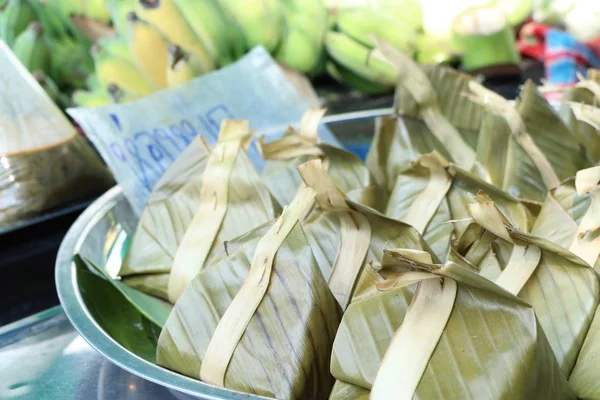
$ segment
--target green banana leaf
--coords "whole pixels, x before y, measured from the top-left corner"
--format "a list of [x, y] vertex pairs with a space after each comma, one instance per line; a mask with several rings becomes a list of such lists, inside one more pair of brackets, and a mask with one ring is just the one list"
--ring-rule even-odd
[[578, 398], [583, 399], [595, 399], [600, 398], [600, 374], [598, 370], [598, 359], [600, 356], [600, 309], [597, 309], [595, 315], [580, 352], [573, 370], [569, 378], [569, 384]]
[[[537, 246], [541, 251], [541, 257], [533, 273], [517, 296], [532, 305], [555, 354], [564, 375], [569, 376], [590, 326], [592, 319], [600, 300], [600, 283], [597, 275], [593, 269], [578, 257], [564, 248], [546, 239], [526, 233], [507, 225], [507, 229], [512, 240], [522, 246]], [[514, 244], [496, 236], [493, 232], [482, 229], [477, 240], [461, 249], [462, 255], [474, 265], [478, 265], [478, 255], [491, 249], [502, 271], [506, 268]], [[477, 250], [464, 252], [476, 248]]]
[[[234, 352], [226, 373], [224, 381], [226, 388], [282, 399], [303, 398], [321, 398], [331, 390], [333, 379], [328, 372], [331, 347], [341, 316], [341, 311], [320, 272], [300, 226], [296, 224], [275, 255], [272, 276], [266, 295], [251, 320]], [[158, 364], [191, 377], [198, 379], [203, 357], [218, 323], [246, 279], [257, 245], [266, 227], [261, 227], [236, 240], [234, 246], [228, 248], [229, 256], [209, 266], [197, 275], [177, 302], [160, 336], [157, 353]]]
[[[470, 216], [467, 205], [474, 202], [474, 197], [479, 191], [483, 191], [493, 199], [501, 210], [516, 226], [525, 231], [529, 231], [533, 225], [534, 217], [527, 207], [517, 199], [471, 174], [446, 161], [438, 154], [434, 152], [423, 156], [410, 164], [408, 168], [397, 176], [386, 211], [386, 215], [391, 218], [405, 222], [409, 216], [409, 212], [415, 213], [411, 208], [415, 200], [424, 192], [431, 180], [431, 170], [423, 165], [423, 160], [437, 160], [439, 167], [444, 169], [452, 184], [431, 218], [428, 222], [422, 235], [433, 251], [440, 260], [446, 260], [452, 241], [461, 237], [469, 224]], [[417, 213], [421, 214], [425, 210], [421, 210]]]
[[[323, 157], [329, 164], [328, 173], [338, 188], [350, 198], [355, 201], [366, 205], [383, 212], [387, 199], [386, 192], [376, 183], [363, 161], [355, 155], [345, 150], [323, 143], [314, 145], [323, 152]], [[297, 171], [297, 167], [307, 161], [317, 158], [317, 156], [303, 155], [284, 160], [267, 159], [261, 177], [273, 196], [282, 207], [290, 203], [301, 181], [300, 176]]]
[[[451, 155], [419, 117], [419, 111], [420, 107], [405, 87], [397, 86], [395, 100], [395, 116], [380, 118], [377, 123], [375, 134], [366, 162], [378, 183], [389, 191], [393, 188], [396, 175], [422, 154], [437, 151], [445, 158], [451, 160]], [[478, 134], [485, 112], [483, 107], [462, 95], [466, 89], [471, 77], [444, 66], [424, 66], [420, 66], [426, 74], [437, 94], [437, 101], [443, 114], [448, 120], [459, 132], [467, 144], [475, 149], [478, 139]]]
[[[195, 139], [168, 169], [155, 186], [141, 217], [131, 241], [130, 247], [119, 273], [125, 283], [146, 293], [168, 300], [167, 287], [172, 263], [178, 247], [200, 203], [200, 196], [203, 180], [203, 173], [211, 150], [199, 139]], [[253, 228], [273, 219], [281, 210], [260, 178], [246, 152], [240, 149], [230, 177], [228, 196], [228, 209], [204, 265], [210, 264], [219, 253], [223, 242], [237, 237]]]
[[[393, 265], [386, 263], [380, 271], [373, 271], [380, 276], [376, 281], [381, 282], [396, 271], [426, 271], [457, 282], [457, 294], [449, 319], [416, 389], [413, 399], [500, 398], [523, 399], [535, 398], [554, 399], [573, 398], [570, 390], [530, 305], [504, 291], [478, 275], [455, 264], [431, 265], [410, 260]], [[400, 328], [417, 289], [418, 283], [405, 287], [371, 291], [369, 295], [354, 300], [345, 313], [335, 339], [331, 364], [331, 372], [337, 380], [329, 399], [367, 398], [394, 333]]]
[[163, 327], [173, 306], [157, 297], [149, 295], [130, 286], [117, 279], [112, 279], [106, 271], [98, 266], [89, 259], [82, 259], [84, 263], [101, 275], [109, 282], [145, 317], [151, 321], [160, 328]]
[[[548, 190], [533, 160], [513, 136], [507, 123], [500, 116], [488, 114], [482, 123], [476, 150], [478, 161], [487, 168], [491, 183], [518, 198], [540, 203], [543, 201]], [[563, 122], [532, 82], [528, 81], [524, 86], [515, 106], [525, 126], [525, 130], [549, 162], [559, 179], [563, 180], [575, 175], [577, 171], [589, 165], [585, 152], [569, 128]]]
[[125, 348], [140, 357], [154, 363], [160, 327], [140, 313], [114, 284], [97, 273], [92, 272], [86, 265], [83, 259], [76, 255], [74, 261], [76, 268], [78, 286], [87, 309], [95, 320], [108, 335]]

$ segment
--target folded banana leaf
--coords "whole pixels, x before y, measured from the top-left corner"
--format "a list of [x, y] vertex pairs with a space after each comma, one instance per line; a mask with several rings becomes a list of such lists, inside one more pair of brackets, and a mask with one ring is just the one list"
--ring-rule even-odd
[[257, 143], [258, 149], [266, 161], [261, 178], [281, 206], [287, 205], [292, 199], [296, 189], [301, 184], [301, 180], [296, 167], [305, 162], [319, 157], [327, 166], [329, 175], [339, 189], [353, 200], [381, 211], [385, 208], [386, 200], [386, 192], [375, 181], [363, 161], [355, 155], [345, 150], [323, 143], [318, 143], [318, 125], [325, 111], [325, 109], [311, 108], [304, 114], [298, 131], [290, 127], [282, 138], [266, 144], [263, 136]]
[[488, 107], [490, 112], [482, 123], [477, 146], [477, 159], [488, 171], [491, 183], [514, 196], [526, 200], [541, 203], [549, 190], [557, 186], [561, 181], [574, 175], [579, 169], [589, 166], [585, 151], [567, 125], [561, 120], [552, 107], [539, 92], [533, 82], [529, 81], [523, 86], [515, 105], [510, 104], [507, 100], [474, 82], [469, 83], [470, 93], [468, 97]]
[[476, 274], [451, 262], [441, 265], [432, 264], [430, 254], [403, 249], [386, 250], [383, 267], [360, 276], [374, 289], [352, 302], [344, 315], [334, 342], [331, 365], [331, 372], [337, 380], [330, 399], [370, 398], [376, 400], [393, 398], [434, 399], [574, 399], [531, 306]]
[[397, 176], [386, 210], [386, 216], [408, 223], [416, 228], [440, 260], [447, 260], [451, 242], [461, 237], [469, 224], [470, 216], [467, 205], [474, 202], [474, 197], [480, 190], [491, 196], [502, 211], [519, 229], [529, 232], [534, 220], [532, 212], [521, 202], [507, 193], [448, 162], [437, 151], [422, 156], [410, 164], [408, 168]]
[[159, 338], [156, 363], [172, 370], [209, 383], [248, 393], [284, 399], [309, 399], [325, 398], [333, 386], [333, 379], [329, 373], [329, 363], [332, 344], [341, 316], [341, 311], [320, 272], [307, 241], [298, 222], [314, 201], [314, 190], [305, 187], [298, 190], [297, 195], [278, 220], [256, 229], [235, 240], [236, 246], [229, 248], [229, 256], [208, 266], [196, 276], [175, 305]]
[[222, 126], [218, 142], [212, 149], [200, 137], [192, 142], [170, 167], [156, 185], [141, 216], [128, 252], [119, 273], [125, 283], [149, 294], [174, 302], [189, 281], [219, 253], [223, 242], [234, 238], [274, 218], [279, 213], [280, 208], [262, 182], [243, 146], [251, 134], [247, 122], [226, 120]]
[[574, 114], [572, 107], [572, 103], [590, 105], [597, 108], [600, 100], [600, 82], [594, 78], [599, 74], [597, 70], [590, 69], [588, 72], [588, 78], [579, 82], [574, 86], [567, 87], [564, 92], [563, 98], [559, 110], [559, 114], [572, 131], [578, 141], [586, 151], [588, 162], [593, 163], [600, 161], [600, 136], [596, 128], [585, 122], [578, 119]]
[[600, 271], [600, 263], [598, 259], [600, 252], [600, 243], [597, 238], [597, 230], [600, 226], [600, 193], [598, 183], [600, 176], [600, 167], [593, 167], [579, 171], [575, 177], [566, 180], [548, 194], [532, 230], [533, 234], [550, 241], [573, 252], [589, 264], [595, 267], [596, 271]]
[[600, 372], [598, 368], [598, 360], [600, 357], [600, 308], [596, 312], [590, 328], [588, 332], [572, 372], [569, 378], [569, 383], [576, 396], [581, 399], [596, 399], [600, 398]]
[[477, 202], [469, 205], [470, 212], [480, 229], [476, 236], [471, 229], [469, 235], [476, 240], [463, 240], [460, 251], [467, 260], [474, 265], [481, 263], [481, 255], [489, 252], [496, 259], [499, 275], [491, 277], [498, 285], [532, 305], [555, 354], [563, 373], [568, 377], [574, 365], [589, 328], [600, 299], [600, 282], [593, 268], [572, 252], [548, 240], [524, 232], [513, 226], [494, 204], [490, 198], [481, 193], [476, 196]]
[[385, 246], [400, 246], [417, 250], [429, 250], [428, 246], [416, 230], [411, 226], [384, 216], [375, 210], [350, 200], [335, 186], [321, 162], [318, 158], [301, 165], [298, 170], [305, 184], [317, 192], [316, 204], [302, 221], [302, 226], [317, 263], [331, 290], [343, 309], [347, 306], [354, 292], [358, 278], [365, 266], [374, 261], [380, 261]]
[[480, 127], [485, 111], [484, 107], [462, 95], [473, 78], [448, 67], [419, 65], [385, 45], [381, 45], [380, 49], [399, 71], [401, 78], [396, 90], [395, 107], [395, 116], [380, 118], [377, 123], [375, 134], [367, 159], [367, 165], [380, 185], [391, 191], [397, 173], [404, 169], [421, 154], [437, 151], [445, 158], [470, 171], [474, 168], [478, 175], [485, 178], [485, 172], [475, 164], [475, 148]]

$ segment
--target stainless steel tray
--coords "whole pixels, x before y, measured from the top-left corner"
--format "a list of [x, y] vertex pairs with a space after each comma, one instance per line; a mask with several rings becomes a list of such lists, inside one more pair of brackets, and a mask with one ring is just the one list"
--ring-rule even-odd
[[[63, 240], [57, 256], [55, 276], [58, 294], [64, 310], [74, 327], [91, 346], [115, 364], [132, 373], [148, 380], [172, 389], [204, 399], [258, 399], [265, 398], [209, 385], [197, 380], [175, 373], [143, 359], [127, 349], [110, 336], [93, 315], [85, 301], [78, 284], [77, 268], [73, 258], [76, 253], [92, 261], [98, 266], [114, 273], [120, 266], [127, 237], [133, 233], [137, 222], [137, 218], [118, 186], [107, 192], [88, 207], [74, 223]], [[323, 122], [336, 126], [330, 126], [341, 142], [353, 147], [368, 143], [373, 132], [372, 117], [391, 113], [389, 109], [376, 110], [329, 116]]]

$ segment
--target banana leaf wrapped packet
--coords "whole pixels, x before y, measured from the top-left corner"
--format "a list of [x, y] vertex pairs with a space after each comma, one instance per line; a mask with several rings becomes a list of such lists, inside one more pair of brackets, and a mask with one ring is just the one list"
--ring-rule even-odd
[[561, 181], [575, 175], [578, 170], [590, 166], [586, 153], [574, 134], [558, 115], [538, 90], [533, 82], [529, 81], [524, 85], [514, 106], [501, 96], [472, 81], [469, 85], [469, 98], [486, 106], [489, 110], [482, 124], [476, 151], [478, 162], [485, 166], [489, 174], [489, 182], [517, 198], [541, 204], [548, 191], [559, 185]]
[[399, 82], [396, 89], [394, 110], [395, 115], [377, 119], [375, 134], [367, 159], [367, 164], [378, 183], [388, 191], [392, 190], [396, 176], [422, 154], [438, 151], [442, 156], [468, 171], [474, 171], [479, 176], [487, 180], [485, 171], [475, 162], [475, 148], [482, 120], [486, 112], [485, 108], [476, 102], [462, 95], [473, 78], [448, 67], [442, 66], [419, 65], [387, 44], [379, 42], [378, 47], [383, 54], [399, 70]]
[[386, 216], [408, 223], [417, 229], [439, 259], [444, 260], [448, 259], [451, 242], [461, 237], [469, 224], [470, 217], [468, 205], [475, 201], [474, 197], [480, 190], [492, 197], [498, 206], [521, 231], [530, 232], [535, 217], [529, 207], [505, 192], [485, 182], [474, 175], [448, 162], [437, 151], [420, 156], [417, 160], [410, 163], [408, 168], [397, 176], [386, 210]]
[[598, 130], [582, 119], [577, 105], [583, 104], [598, 107], [600, 99], [600, 71], [595, 69], [588, 69], [587, 75], [587, 79], [582, 78], [576, 85], [565, 88], [561, 104], [559, 108], [559, 114], [572, 131], [579, 142], [584, 148], [587, 154], [587, 158], [590, 163], [594, 164], [600, 160], [600, 137]]
[[215, 258], [222, 255], [222, 242], [235, 238], [258, 226], [271, 220], [279, 214], [280, 208], [262, 182], [244, 148], [250, 137], [248, 121], [225, 120], [222, 124], [218, 141], [212, 149], [200, 136], [188, 146], [169, 168], [155, 186], [133, 235], [129, 249], [118, 275], [129, 285], [142, 291], [174, 303], [185, 287], [198, 272]]
[[428, 245], [412, 226], [386, 217], [375, 210], [350, 200], [336, 187], [320, 160], [316, 159], [303, 164], [297, 168], [305, 184], [317, 192], [315, 205], [302, 220], [302, 226], [315, 258], [324, 277], [343, 310], [347, 307], [362, 271], [371, 262], [380, 261], [385, 246], [399, 246], [416, 250], [429, 250]]
[[570, 399], [574, 398], [531, 306], [482, 277], [454, 263], [434, 264], [429, 253], [405, 249], [386, 250], [382, 267], [372, 266], [362, 274], [360, 286], [365, 292], [357, 293], [344, 315], [334, 342], [331, 370], [336, 380], [330, 399], [473, 399]]
[[157, 353], [157, 364], [208, 383], [243, 392], [283, 399], [312, 399], [325, 398], [333, 386], [333, 379], [329, 373], [329, 363], [332, 344], [342, 313], [320, 272], [299, 222], [311, 207], [316, 193], [311, 188], [302, 187], [278, 219], [254, 230], [235, 240], [236, 245], [230, 248], [228, 256], [209, 265], [194, 278], [175, 305], [159, 337]]
[[[552, 242], [534, 235], [523, 232], [511, 224], [507, 217], [501, 213], [492, 200], [482, 192], [476, 196], [477, 202], [469, 205], [470, 212], [475, 221], [467, 230], [461, 239], [457, 251], [464, 256], [467, 262], [488, 270], [487, 277], [501, 287], [532, 305], [564, 375], [569, 377], [589, 329], [600, 300], [600, 281], [594, 269], [583, 260], [568, 250]], [[495, 268], [496, 274], [490, 273]]]
[[261, 178], [282, 207], [289, 204], [297, 187], [302, 182], [297, 170], [299, 165], [309, 160], [319, 158], [326, 164], [329, 175], [337, 187], [352, 200], [382, 211], [386, 203], [386, 192], [376, 183], [367, 167], [359, 157], [345, 150], [318, 141], [318, 125], [326, 109], [311, 108], [304, 114], [298, 131], [290, 127], [282, 138], [266, 144], [263, 136], [258, 141], [257, 146], [261, 154], [266, 161]]
[[550, 191], [545, 200], [533, 228], [533, 233], [571, 251], [591, 266], [595, 267], [596, 271], [600, 271], [600, 264], [598, 260], [600, 253], [600, 240], [597, 236], [597, 231], [600, 226], [600, 180], [600, 166], [595, 166], [577, 172], [576, 176], [563, 181], [561, 185]]

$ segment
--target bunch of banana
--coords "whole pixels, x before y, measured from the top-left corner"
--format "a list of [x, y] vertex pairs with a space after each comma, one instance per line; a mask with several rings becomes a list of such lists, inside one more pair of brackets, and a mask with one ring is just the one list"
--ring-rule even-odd
[[4, 41], [8, 46], [12, 46], [13, 43], [17, 36], [25, 30], [31, 22], [37, 20], [37, 16], [35, 10], [29, 2], [25, 0], [7, 0], [0, 12], [0, 39]]
[[284, 27], [281, 42], [275, 54], [276, 59], [281, 63], [300, 72], [306, 73], [310, 76], [316, 76], [323, 71], [325, 62], [324, 41], [328, 26], [328, 13], [321, 0], [283, 0], [284, 16]]
[[404, 53], [415, 56], [418, 37], [418, 32], [413, 25], [403, 23], [384, 11], [372, 8], [340, 9], [335, 18], [334, 30], [328, 32], [325, 41], [325, 46], [330, 59], [326, 66], [327, 71], [334, 79], [355, 89], [369, 93], [380, 93], [393, 90], [397, 78], [395, 70], [384, 60], [380, 57], [375, 49], [375, 37], [385, 40]]

